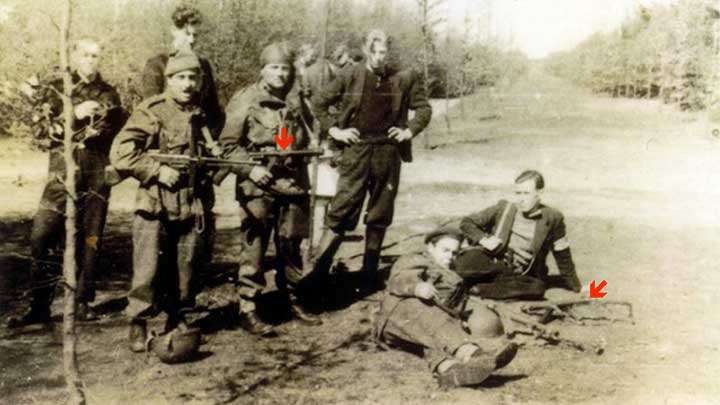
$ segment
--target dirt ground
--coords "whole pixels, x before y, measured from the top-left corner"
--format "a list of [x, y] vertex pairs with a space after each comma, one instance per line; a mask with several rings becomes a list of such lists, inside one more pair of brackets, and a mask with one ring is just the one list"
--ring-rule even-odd
[[[395, 223], [388, 233], [385, 260], [420, 247], [417, 235], [440, 223], [482, 208], [509, 193], [508, 183], [523, 169], [536, 168], [547, 176], [546, 202], [564, 211], [581, 281], [607, 280], [607, 298], [633, 302], [636, 324], [618, 323], [582, 327], [561, 325], [563, 333], [586, 342], [605, 340], [605, 353], [599, 356], [562, 346], [524, 345], [515, 361], [477, 388], [439, 391], [423, 360], [409, 353], [380, 351], [368, 336], [380, 292], [364, 297], [354, 294], [350, 275], [336, 276], [322, 327], [309, 328], [290, 320], [281, 309], [263, 314], [277, 324], [282, 335], [269, 339], [254, 338], [238, 328], [221, 282], [215, 280], [215, 294], [204, 294], [200, 301], [210, 308], [197, 317], [208, 341], [197, 361], [172, 367], [126, 350], [127, 325], [122, 313], [122, 296], [129, 284], [131, 242], [129, 228], [135, 185], [128, 181], [114, 189], [102, 261], [99, 308], [105, 315], [100, 321], [80, 326], [79, 362], [90, 404], [251, 403], [255, 404], [408, 403], [628, 403], [714, 403], [720, 396], [716, 378], [720, 375], [720, 329], [714, 312], [720, 275], [717, 271], [719, 210], [715, 206], [720, 188], [718, 140], [711, 135], [712, 126], [702, 114], [681, 113], [655, 102], [601, 98], [534, 70], [511, 88], [479, 94], [455, 105], [450, 114], [450, 134], [445, 120], [437, 117], [429, 129], [432, 150], [422, 150], [423, 139], [416, 141], [416, 161], [404, 167]], [[6, 141], [0, 165], [0, 321], [18, 309], [28, 284], [29, 220], [40, 196], [46, 157]], [[60, 403], [65, 395], [61, 363], [60, 300], [56, 300], [54, 329], [0, 330], [0, 403]], [[239, 244], [231, 181], [226, 181], [219, 190], [216, 274], [232, 271]], [[363, 243], [357, 238], [345, 244], [340, 255], [351, 270], [356, 269]]]

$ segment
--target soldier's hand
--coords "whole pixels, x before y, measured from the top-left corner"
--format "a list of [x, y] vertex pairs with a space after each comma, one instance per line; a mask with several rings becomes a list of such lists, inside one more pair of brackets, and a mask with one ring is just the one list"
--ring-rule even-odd
[[389, 137], [394, 139], [399, 142], [402, 142], [411, 139], [413, 136], [411, 129], [404, 129], [395, 127], [391, 127], [388, 131]]
[[437, 297], [437, 291], [434, 286], [430, 283], [426, 282], [421, 282], [416, 284], [414, 291], [414, 295], [418, 298], [425, 300], [430, 300]]
[[158, 177], [158, 182], [168, 187], [173, 187], [178, 181], [180, 177], [180, 173], [172, 167], [166, 166], [162, 165], [164, 166], [160, 166], [160, 169]]
[[479, 245], [480, 245], [489, 251], [494, 251], [502, 242], [498, 237], [493, 235], [482, 239], [479, 241]]
[[354, 128], [340, 129], [336, 127], [332, 127], [328, 132], [331, 137], [336, 140], [343, 143], [349, 144], [353, 144], [359, 141], [359, 131]]
[[96, 101], [92, 100], [88, 100], [79, 104], [74, 107], [74, 111], [76, 118], [81, 120], [95, 115], [100, 111], [101, 105]]
[[263, 166], [254, 166], [251, 171], [249, 175], [250, 180], [259, 185], [264, 186], [268, 184], [272, 181], [273, 175], [268, 169]]

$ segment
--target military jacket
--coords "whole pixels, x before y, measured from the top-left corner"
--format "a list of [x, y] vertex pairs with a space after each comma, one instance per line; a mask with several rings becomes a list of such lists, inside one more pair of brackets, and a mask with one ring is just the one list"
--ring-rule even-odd
[[[226, 109], [226, 123], [219, 140], [223, 149], [225, 157], [231, 159], [248, 159], [248, 152], [279, 150], [275, 138], [283, 128], [287, 128], [288, 134], [293, 136], [294, 140], [288, 149], [304, 149], [307, 145], [307, 136], [298, 115], [285, 100], [273, 95], [258, 82], [236, 93], [231, 99]], [[271, 170], [275, 178], [292, 178], [300, 184], [304, 183], [306, 164], [302, 158], [267, 159], [265, 163]], [[237, 195], [238, 199], [248, 196], [262, 196], [265, 192], [248, 179], [252, 166], [245, 166], [234, 169], [237, 179]]]
[[423, 282], [431, 283], [436, 288], [440, 300], [444, 302], [449, 298], [462, 279], [458, 274], [437, 264], [427, 252], [417, 252], [401, 256], [392, 266], [385, 294], [381, 306], [377, 326], [380, 331], [399, 303], [406, 299], [416, 299], [414, 292], [418, 283]]
[[[163, 153], [172, 154], [189, 155], [193, 146], [199, 155], [203, 148], [201, 130], [207, 123], [205, 116], [196, 105], [189, 107], [178, 104], [167, 92], [145, 100], [138, 106], [114, 141], [110, 155], [111, 162], [121, 175], [128, 175], [137, 179], [140, 183], [136, 200], [136, 211], [153, 216], [163, 217], [172, 220], [184, 220], [199, 214], [198, 209], [209, 209], [214, 201], [213, 187], [207, 173], [200, 171], [195, 185], [191, 184], [187, 174], [181, 175], [180, 181], [172, 188], [161, 185], [158, 180], [161, 163], [147, 155], [149, 150], [158, 150]], [[198, 207], [198, 202], [203, 205]]]

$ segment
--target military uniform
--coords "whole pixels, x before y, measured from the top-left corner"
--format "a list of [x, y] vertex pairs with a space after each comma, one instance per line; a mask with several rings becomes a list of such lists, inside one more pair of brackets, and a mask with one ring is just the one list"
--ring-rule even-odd
[[[236, 198], [240, 205], [241, 237], [240, 267], [239, 273], [241, 313], [249, 313], [255, 311], [255, 299], [260, 292], [263, 272], [263, 262], [271, 234], [274, 238], [280, 273], [285, 276], [287, 282], [292, 286], [298, 282], [301, 275], [299, 271], [302, 266], [299, 249], [302, 238], [307, 237], [307, 195], [290, 196], [278, 194], [265, 187], [258, 186], [249, 177], [252, 166], [237, 169]], [[285, 100], [273, 95], [260, 82], [240, 91], [233, 96], [226, 109], [227, 121], [220, 138], [226, 157], [233, 159], [245, 159], [248, 152], [261, 151], [275, 151], [277, 147], [274, 137], [284, 126], [295, 139], [291, 148], [302, 149], [307, 141], [298, 117], [287, 105]], [[307, 189], [306, 165], [302, 158], [269, 158], [264, 162], [273, 175], [275, 184], [283, 182]]]
[[135, 110], [113, 144], [111, 158], [113, 165], [121, 174], [130, 175], [140, 182], [137, 194], [133, 227], [133, 276], [127, 313], [133, 320], [153, 316], [160, 309], [164, 309], [171, 316], [176, 316], [183, 309], [192, 307], [197, 286], [193, 279], [202, 263], [203, 254], [207, 248], [207, 221], [214, 202], [213, 186], [209, 173], [201, 171], [192, 185], [190, 177], [183, 172], [177, 184], [170, 188], [157, 182], [161, 164], [147, 155], [148, 149], [157, 149], [162, 153], [184, 155], [200, 155], [203, 147], [201, 129], [208, 124], [205, 115], [196, 104], [180, 105], [167, 92], [145, 100]]
[[[205, 112], [208, 123], [208, 127], [215, 136], [218, 136], [224, 125], [224, 113], [220, 106], [212, 67], [209, 61], [204, 58], [199, 58], [201, 66], [202, 78], [202, 82], [199, 94], [199, 107]], [[139, 94], [144, 99], [163, 93], [166, 81], [164, 73], [168, 60], [177, 53], [163, 53], [155, 56], [149, 59], [146, 64], [139, 80]]]
[[[493, 339], [474, 336], [465, 331], [460, 320], [454, 318], [439, 308], [416, 297], [414, 291], [418, 283], [425, 282], [432, 284], [438, 292], [438, 298], [444, 302], [450, 297], [462, 280], [456, 273], [437, 264], [426, 252], [405, 254], [393, 265], [385, 294], [375, 326], [375, 335], [377, 339], [391, 346], [407, 349], [422, 349], [432, 371], [443, 360], [450, 359], [458, 348], [469, 343], [477, 345], [481, 350], [490, 351], [503, 344], [503, 339]], [[478, 301], [473, 301], [469, 307], [485, 305]]]
[[[108, 162], [108, 152], [113, 139], [123, 123], [124, 117], [118, 92], [98, 74], [89, 82], [82, 80], [75, 72], [72, 76], [73, 87], [71, 104], [76, 105], [89, 100], [97, 101], [105, 111], [100, 116], [74, 121], [74, 129], [84, 140], [74, 153], [79, 168], [76, 179], [77, 191], [77, 241], [78, 282], [76, 295], [79, 303], [89, 303], [95, 299], [94, 270], [106, 218], [110, 188], [104, 181], [104, 169]], [[53, 274], [50, 254], [64, 238], [65, 212], [67, 193], [63, 180], [66, 176], [62, 139], [49, 139], [49, 164], [48, 179], [42, 195], [39, 208], [33, 219], [31, 235], [31, 248], [33, 259], [33, 288], [31, 309], [37, 313], [48, 313], [56, 285], [48, 280]], [[63, 106], [60, 98], [53, 90], [45, 89], [46, 94], [37, 98], [48, 101], [51, 117], [61, 117]], [[49, 84], [54, 90], [62, 91], [62, 80], [58, 79]]]

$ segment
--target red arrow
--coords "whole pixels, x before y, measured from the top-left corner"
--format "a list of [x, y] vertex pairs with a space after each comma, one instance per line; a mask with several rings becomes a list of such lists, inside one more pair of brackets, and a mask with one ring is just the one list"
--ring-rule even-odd
[[607, 285], [607, 281], [606, 280], [602, 280], [597, 288], [594, 279], [590, 284], [589, 288], [590, 290], [589, 294], [591, 299], [592, 298], [602, 298], [608, 294], [604, 292], [603, 293], [603, 288]]
[[294, 139], [294, 137], [293, 136], [288, 134], [288, 132], [287, 128], [283, 127], [282, 129], [281, 127], [281, 135], [275, 134], [274, 139], [277, 144], [280, 148], [284, 150], [293, 143]]

